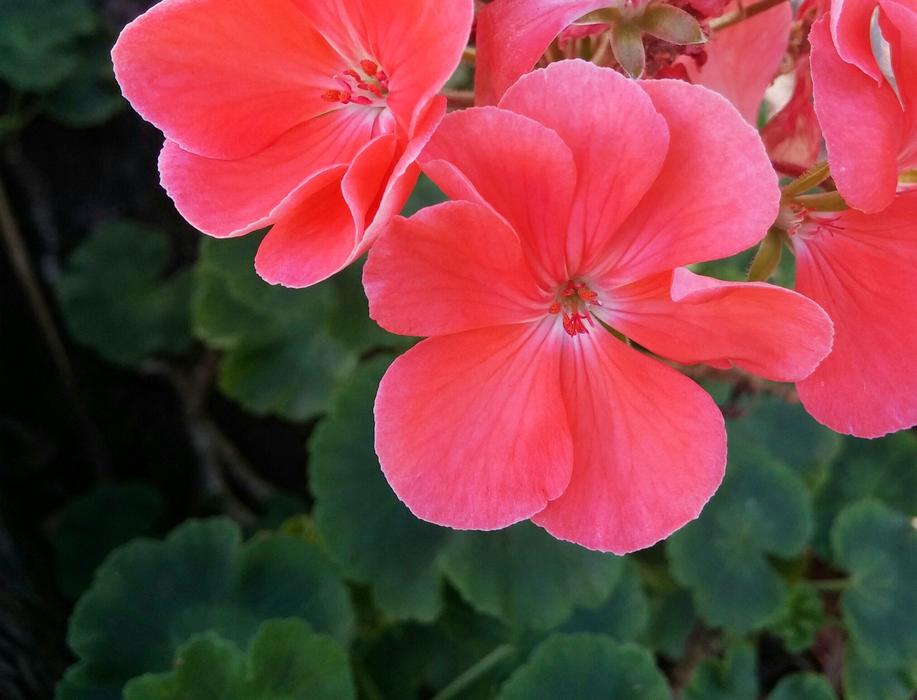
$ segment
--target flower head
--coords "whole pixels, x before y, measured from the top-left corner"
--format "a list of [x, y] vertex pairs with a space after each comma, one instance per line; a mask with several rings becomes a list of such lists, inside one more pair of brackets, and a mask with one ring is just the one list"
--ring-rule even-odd
[[415, 160], [444, 112], [444, 101], [436, 95], [459, 62], [472, 22], [473, 0], [164, 0], [126, 27], [112, 52], [117, 76], [125, 95], [139, 113], [163, 131], [167, 140], [160, 159], [161, 181], [186, 219], [205, 233], [220, 237], [238, 236], [271, 225], [255, 263], [265, 280], [290, 286], [306, 286], [328, 277], [364, 252], [388, 218], [400, 211], [417, 177]]
[[398, 496], [421, 518], [457, 528], [495, 529], [529, 517], [556, 536], [595, 549], [622, 553], [651, 545], [695, 517], [721, 481], [725, 464], [725, 433], [721, 411], [698, 385], [633, 344], [678, 363], [740, 367], [771, 379], [789, 381], [807, 377], [830, 349], [832, 324], [816, 304], [793, 292], [763, 284], [728, 283], [695, 275], [682, 265], [733, 255], [760, 240], [777, 214], [779, 195], [775, 176], [757, 134], [725, 100], [709, 90], [677, 81], [631, 82], [614, 72], [580, 61], [564, 61], [525, 76], [494, 106], [448, 115], [422, 157], [424, 169], [454, 201], [394, 221], [372, 251], [363, 276], [373, 318], [394, 333], [431, 336], [397, 359], [382, 381], [376, 403], [376, 449], [386, 476]]

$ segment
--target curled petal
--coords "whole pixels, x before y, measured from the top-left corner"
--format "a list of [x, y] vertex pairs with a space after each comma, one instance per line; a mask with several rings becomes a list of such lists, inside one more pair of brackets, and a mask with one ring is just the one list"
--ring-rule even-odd
[[613, 307], [607, 311], [608, 322], [626, 335], [659, 355], [683, 364], [703, 363], [722, 368], [735, 366], [773, 381], [798, 381], [810, 375], [831, 349], [833, 330], [830, 318], [816, 303], [798, 293], [777, 286], [761, 283], [732, 283], [698, 276], [683, 267], [670, 274], [664, 274], [615, 290]]

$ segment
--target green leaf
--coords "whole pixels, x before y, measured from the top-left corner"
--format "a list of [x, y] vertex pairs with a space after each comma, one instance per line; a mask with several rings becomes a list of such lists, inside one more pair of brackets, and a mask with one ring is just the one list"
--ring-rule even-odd
[[621, 575], [611, 594], [604, 603], [595, 608], [581, 608], [576, 610], [573, 615], [560, 629], [565, 632], [586, 632], [607, 635], [619, 641], [632, 641], [641, 636], [646, 629], [649, 622], [649, 603], [635, 568], [626, 558]]
[[912, 434], [905, 432], [878, 440], [863, 440], [846, 438], [842, 454], [831, 469], [827, 479], [816, 494], [815, 501], [816, 530], [814, 543], [821, 556], [830, 557], [829, 533], [837, 515], [846, 505], [865, 498], [873, 497], [904, 513], [917, 513], [917, 441]]
[[188, 349], [191, 343], [188, 308], [191, 289], [191, 275], [185, 271], [163, 278], [169, 255], [169, 241], [162, 232], [125, 219], [101, 225], [74, 252], [57, 284], [57, 292], [68, 327], [77, 340], [89, 346], [112, 363], [134, 367], [158, 353], [179, 353]]
[[153, 527], [162, 510], [162, 500], [156, 490], [142, 484], [127, 484], [105, 483], [70, 503], [60, 516], [51, 539], [54, 549], [59, 581], [62, 592], [76, 598], [90, 585], [95, 571], [109, 553], [118, 546], [136, 537], [152, 533]]
[[705, 43], [707, 39], [702, 30], [700, 24], [696, 18], [686, 11], [671, 5], [661, 3], [648, 6], [639, 20], [639, 27], [646, 33], [670, 43], [679, 45], [698, 44]]
[[247, 654], [240, 651], [237, 645], [211, 633], [196, 637], [178, 651], [174, 670], [163, 674], [149, 674], [130, 681], [125, 688], [125, 700], [348, 700], [356, 697], [345, 652], [333, 639], [313, 633], [306, 622], [296, 619], [266, 621], [254, 638]]
[[869, 662], [857, 648], [855, 644], [848, 644], [843, 664], [843, 683], [846, 700], [913, 700], [913, 694], [917, 687], [917, 662], [913, 661], [909, 668], [880, 667]]
[[867, 661], [882, 666], [900, 666], [917, 659], [917, 530], [909, 518], [877, 501], [867, 500], [847, 507], [837, 518], [832, 533], [832, 543], [837, 563], [850, 574], [850, 584], [841, 597], [842, 615], [851, 636]]
[[173, 532], [165, 541], [137, 540], [116, 550], [99, 569], [92, 586], [77, 605], [69, 625], [68, 642], [80, 661], [82, 678], [104, 687], [120, 688], [128, 680], [143, 673], [169, 670], [178, 647], [195, 635], [209, 630], [245, 648], [263, 621], [274, 618], [302, 617], [318, 631], [345, 641], [350, 633], [352, 617], [348, 595], [322, 554], [311, 544], [285, 535], [260, 536], [242, 546], [238, 527], [226, 519], [188, 522]]
[[690, 592], [684, 589], [678, 589], [653, 600], [651, 619], [647, 633], [647, 642], [651, 648], [673, 659], [680, 659], [683, 655], [688, 637], [698, 621]]
[[647, 650], [632, 644], [620, 644], [605, 636], [581, 634], [577, 635], [555, 635], [543, 642], [533, 653], [527, 662], [514, 673], [502, 688], [497, 700], [531, 700], [569, 698], [580, 700], [607, 700], [611, 698], [633, 700], [669, 700], [671, 695], [665, 680]]
[[769, 696], [769, 700], [837, 700], [837, 696], [832, 688], [825, 678], [814, 673], [796, 673], [782, 679]]
[[0, 0], [0, 77], [16, 89], [22, 91], [43, 92], [58, 86], [78, 69], [80, 61], [76, 40], [93, 32], [97, 25], [96, 17], [85, 0]]
[[691, 590], [699, 612], [712, 624], [743, 632], [760, 627], [776, 612], [787, 592], [787, 587], [767, 559], [767, 554], [790, 558], [800, 553], [806, 544], [811, 528], [811, 513], [808, 491], [798, 477], [780, 463], [746, 455], [730, 465], [723, 484], [699, 518], [669, 539], [666, 550], [676, 579]]
[[730, 453], [735, 456], [745, 452], [758, 452], [780, 462], [793, 471], [811, 486], [815, 486], [824, 476], [828, 466], [837, 458], [842, 446], [842, 437], [822, 426], [809, 416], [800, 404], [788, 404], [776, 396], [757, 396], [742, 418], [728, 423]]
[[413, 516], [394, 494], [385, 479], [373, 449], [373, 400], [381, 377], [390, 362], [390, 358], [384, 357], [361, 366], [338, 395], [330, 413], [316, 430], [311, 441], [309, 470], [310, 486], [316, 500], [314, 518], [319, 534], [329, 545], [329, 552], [350, 579], [369, 585], [376, 605], [390, 618], [430, 621], [439, 613], [441, 602], [441, 578], [433, 563], [451, 531], [425, 523]]
[[685, 689], [684, 696], [685, 700], [756, 700], [758, 692], [754, 650], [750, 644], [744, 643], [728, 647], [722, 659], [707, 659], [698, 664], [694, 674]]
[[510, 625], [538, 629], [550, 629], [562, 623], [570, 617], [575, 607], [598, 607], [609, 597], [621, 574], [623, 560], [612, 555], [593, 552], [555, 539], [543, 530], [529, 523], [521, 523], [508, 529], [491, 533], [456, 533], [444, 549], [440, 562], [442, 570], [466, 601], [479, 611], [498, 617]]
[[197, 273], [193, 309], [194, 331], [198, 338], [213, 347], [224, 351], [218, 379], [219, 387], [225, 394], [256, 414], [270, 414], [292, 420], [305, 420], [326, 409], [337, 380], [347, 375], [356, 364], [356, 353], [334, 337], [330, 331], [337, 318], [336, 294], [332, 283], [327, 282], [307, 289], [297, 290], [268, 285], [254, 271], [253, 260], [262, 235], [252, 234], [241, 238], [203, 241]]
[[83, 128], [101, 125], [127, 105], [115, 81], [110, 54], [111, 43], [108, 37], [99, 37], [81, 44], [77, 53], [78, 63], [71, 77], [46, 96], [42, 106], [43, 112], [56, 121], [70, 127]]
[[817, 632], [826, 623], [826, 617], [819, 592], [812, 586], [803, 582], [792, 586], [773, 619], [768, 624], [768, 629], [782, 638], [787, 649], [793, 653], [801, 653], [813, 644]]

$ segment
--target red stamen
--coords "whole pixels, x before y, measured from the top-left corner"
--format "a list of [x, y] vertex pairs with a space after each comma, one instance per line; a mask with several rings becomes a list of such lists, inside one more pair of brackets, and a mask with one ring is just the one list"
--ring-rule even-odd
[[360, 61], [360, 65], [364, 72], [369, 76], [374, 76], [379, 70], [378, 65], [374, 62], [368, 59]]
[[341, 91], [333, 90], [327, 90], [322, 94], [322, 98], [324, 101], [334, 103], [343, 101], [343, 98], [345, 94]]
[[594, 303], [598, 297], [597, 293], [591, 290], [584, 286], [579, 286], [577, 290], [577, 294], [580, 299], [589, 303]]
[[366, 105], [372, 105], [373, 103], [371, 99], [367, 97], [363, 96], [357, 96], [353, 97], [349, 100], [355, 104]]
[[362, 81], [362, 77], [353, 69], [348, 69], [343, 72], [343, 74], [354, 79], [358, 83]]
[[554, 301], [549, 308], [549, 314], [558, 314], [561, 310], [561, 306], [560, 302]]

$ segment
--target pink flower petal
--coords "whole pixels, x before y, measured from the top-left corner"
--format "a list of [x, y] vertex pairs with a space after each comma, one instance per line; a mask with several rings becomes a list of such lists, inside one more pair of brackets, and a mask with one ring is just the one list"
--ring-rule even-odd
[[358, 69], [361, 60], [372, 60], [384, 71], [390, 80], [389, 107], [409, 133], [413, 131], [427, 102], [440, 90], [458, 66], [471, 30], [474, 8], [472, 0], [294, 0], [304, 13], [331, 43]]
[[562, 367], [563, 392], [573, 436], [574, 462], [572, 477], [566, 491], [532, 519], [556, 537], [593, 549], [621, 554], [651, 546], [695, 518], [721, 482], [726, 462], [726, 436], [722, 414], [708, 394], [682, 374], [625, 346], [608, 332], [593, 332], [577, 336], [578, 342], [566, 343]]
[[487, 207], [460, 200], [425, 209], [410, 219], [396, 218], [373, 248], [364, 269], [364, 285], [369, 301], [371, 317], [390, 332], [413, 336], [443, 335], [479, 328], [534, 320], [546, 315], [553, 298], [539, 290], [525, 263], [519, 241], [513, 231]]
[[484, 106], [446, 115], [421, 158], [423, 169], [450, 198], [477, 201], [489, 206], [506, 220], [519, 236], [540, 281], [555, 283], [564, 277], [564, 244], [576, 178], [576, 172], [570, 150], [556, 133], [535, 121], [506, 110]]
[[568, 230], [567, 257], [569, 270], [573, 273], [614, 235], [621, 223], [632, 211], [658, 175], [666, 156], [669, 142], [668, 128], [648, 97], [638, 84], [613, 71], [582, 61], [563, 61], [524, 76], [504, 95], [499, 107], [527, 116], [556, 131], [572, 151], [578, 175], [576, 192]]
[[236, 160], [221, 160], [205, 158], [183, 150], [177, 143], [166, 141], [159, 164], [162, 183], [184, 218], [201, 231], [217, 237], [234, 236], [260, 228], [270, 223], [272, 212], [296, 189], [315, 174], [331, 166], [349, 163], [372, 136], [374, 118], [370, 111], [360, 107], [333, 111], [295, 127], [265, 149], [249, 157]]
[[748, 248], [761, 240], [777, 215], [780, 195], [777, 178], [758, 134], [723, 97], [705, 88], [673, 80], [654, 80], [640, 83], [668, 124], [670, 135], [669, 151], [661, 172], [638, 206], [611, 240], [601, 264], [606, 274], [618, 281], [631, 281], [687, 264], [727, 257]]
[[899, 169], [917, 168], [917, 6], [892, 0], [882, 0], [879, 18], [880, 29], [890, 45], [891, 61], [897, 88], [906, 115], [906, 131], [902, 136], [902, 147], [899, 156]]
[[789, 3], [785, 2], [767, 11], [744, 20], [715, 33], [706, 46], [707, 60], [700, 69], [692, 59], [684, 62], [692, 82], [714, 90], [731, 101], [749, 124], [757, 125], [758, 115], [766, 88], [772, 83], [787, 51], [792, 21], [792, 9]]
[[214, 158], [242, 158], [262, 150], [289, 129], [329, 109], [322, 97], [324, 91], [335, 86], [333, 77], [347, 66], [291, 2], [272, 0], [164, 0], [126, 27], [112, 52], [116, 75], [124, 94], [136, 110], [187, 151]]
[[397, 155], [397, 138], [387, 134], [376, 139], [364, 148], [344, 174], [339, 168], [329, 171], [328, 184], [318, 191], [311, 187], [308, 196], [299, 193], [284, 204], [276, 216], [277, 222], [262, 242], [257, 253], [255, 263], [257, 272], [268, 282], [294, 288], [306, 287], [326, 279], [349, 264], [364, 252], [369, 242], [364, 240], [364, 222], [372, 219]]
[[857, 68], [877, 82], [883, 81], [882, 74], [873, 54], [870, 34], [871, 20], [876, 7], [876, 0], [830, 0], [830, 37], [841, 60]]
[[895, 196], [898, 178], [898, 159], [906, 124], [897, 96], [887, 83], [878, 84], [858, 68], [842, 60], [831, 41], [826, 17], [813, 24], [809, 37], [812, 47], [811, 59], [814, 88], [815, 109], [824, 134], [832, 176], [846, 202], [852, 207], [868, 212], [880, 211], [889, 205]]
[[812, 84], [810, 64], [808, 57], [802, 56], [797, 59], [794, 71], [796, 80], [792, 96], [786, 106], [767, 123], [761, 133], [769, 154], [778, 171], [797, 177], [817, 162], [821, 151], [822, 134], [812, 103]]
[[735, 366], [773, 381], [797, 381], [810, 375], [831, 349], [833, 332], [831, 320], [819, 306], [800, 294], [770, 284], [725, 282], [696, 275], [685, 268], [680, 268], [669, 274], [665, 273], [615, 290], [612, 304], [603, 315], [609, 324], [640, 344], [663, 357], [685, 364], [703, 363], [722, 368]]
[[476, 38], [477, 50], [475, 94], [478, 105], [496, 104], [509, 87], [521, 76], [532, 69], [554, 39], [574, 21], [594, 10], [608, 5], [608, 0], [496, 0], [481, 9], [478, 15]]
[[493, 327], [425, 340], [397, 359], [382, 380], [375, 405], [376, 429], [375, 447], [383, 470], [394, 491], [415, 515], [430, 522], [462, 529], [497, 529], [530, 517], [563, 492], [569, 480], [573, 452], [560, 387], [560, 336], [552, 331], [552, 323]]
[[834, 351], [810, 377], [798, 384], [799, 395], [807, 410], [818, 420], [838, 432], [864, 437], [876, 437], [917, 424], [917, 375], [912, 368], [917, 351], [917, 321], [910, 308], [917, 294], [917, 192], [899, 195], [891, 205], [879, 214], [867, 215], [852, 211], [839, 214], [829, 227], [812, 237], [797, 237], [797, 290], [822, 305], [835, 322]]

